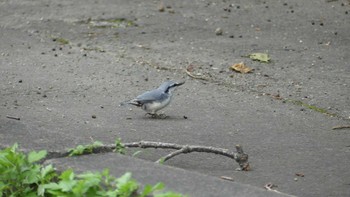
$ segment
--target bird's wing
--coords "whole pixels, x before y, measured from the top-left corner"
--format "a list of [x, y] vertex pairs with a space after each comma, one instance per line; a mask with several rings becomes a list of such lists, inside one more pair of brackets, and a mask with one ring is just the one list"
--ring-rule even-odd
[[167, 95], [162, 92], [159, 92], [159, 90], [151, 90], [153, 91], [148, 91], [136, 97], [136, 99], [134, 99], [134, 101], [139, 103], [142, 104], [153, 102], [159, 100], [161, 100], [167, 96]]

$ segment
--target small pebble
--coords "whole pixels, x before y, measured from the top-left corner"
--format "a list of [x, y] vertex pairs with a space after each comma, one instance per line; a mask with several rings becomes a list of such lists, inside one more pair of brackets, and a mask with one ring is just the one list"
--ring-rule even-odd
[[18, 82], [18, 83], [22, 83], [23, 82], [21, 78]]
[[223, 34], [223, 30], [220, 28], [218, 28], [215, 30], [215, 34], [218, 35], [222, 35]]
[[187, 116], [183, 116], [184, 119], [188, 119], [188, 117]]
[[95, 119], [98, 117], [96, 115], [92, 115], [92, 118]]

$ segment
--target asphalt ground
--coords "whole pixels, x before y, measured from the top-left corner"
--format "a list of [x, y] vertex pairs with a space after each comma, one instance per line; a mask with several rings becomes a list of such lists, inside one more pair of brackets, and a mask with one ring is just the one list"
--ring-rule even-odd
[[[349, 1], [298, 0], [288, 1], [163, 1], [163, 9], [159, 1], [81, 1], [14, 1], [0, 1], [0, 90], [0, 147], [10, 146], [17, 141], [24, 150], [63, 150], [97, 140], [110, 145], [118, 137], [124, 142], [133, 142], [143, 140], [193, 145], [211, 146], [233, 150], [236, 144], [240, 144], [248, 155], [252, 170], [248, 172], [235, 171], [237, 164], [228, 158], [206, 153], [192, 153], [178, 156], [166, 162], [159, 172], [169, 171], [169, 178], [181, 173], [181, 180], [186, 179], [199, 185], [191, 189], [164, 179], [171, 188], [195, 196], [211, 188], [194, 181], [202, 178], [215, 188], [222, 187], [219, 192], [208, 196], [229, 196], [231, 187], [242, 187], [242, 191], [252, 191], [256, 196], [272, 194], [261, 190], [265, 184], [272, 183], [278, 186], [277, 191], [298, 196], [350, 196], [350, 172], [348, 168], [350, 161], [350, 136], [349, 132], [350, 104], [349, 100], [350, 64], [349, 50], [350, 46]], [[119, 103], [156, 87], [168, 79], [187, 82], [175, 92], [173, 103], [162, 111], [167, 115], [168, 119], [150, 119], [139, 109], [118, 107]], [[100, 170], [107, 167], [117, 174], [124, 170], [132, 171], [138, 168], [118, 166], [109, 154], [50, 160], [60, 166], [73, 167], [79, 170]], [[135, 159], [122, 157], [125, 162], [137, 163], [152, 166], [148, 161], [155, 161], [170, 151], [145, 149]], [[246, 56], [252, 53], [267, 53], [272, 60], [268, 63], [254, 61]], [[231, 65], [241, 62], [253, 69], [251, 73], [243, 74], [230, 70]], [[161, 176], [153, 171], [158, 165], [148, 168], [153, 174], [134, 172], [143, 181], [155, 174], [152, 181]], [[221, 176], [233, 177], [234, 182], [219, 180]], [[245, 192], [234, 195], [253, 196]], [[139, 149], [128, 149], [130, 155]]]

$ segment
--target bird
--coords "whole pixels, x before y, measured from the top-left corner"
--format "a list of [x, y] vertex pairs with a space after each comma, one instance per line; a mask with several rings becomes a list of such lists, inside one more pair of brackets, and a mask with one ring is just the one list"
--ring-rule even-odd
[[133, 105], [139, 107], [148, 113], [145, 114], [147, 115], [151, 115], [151, 117], [161, 117], [165, 115], [163, 114], [157, 114], [158, 111], [166, 107], [171, 102], [173, 94], [172, 93], [176, 88], [177, 87], [182, 85], [186, 82], [185, 81], [181, 82], [167, 81], [163, 83], [158, 87], [159, 88], [153, 90], [147, 91], [133, 99], [122, 102], [120, 106], [128, 105], [126, 104]]

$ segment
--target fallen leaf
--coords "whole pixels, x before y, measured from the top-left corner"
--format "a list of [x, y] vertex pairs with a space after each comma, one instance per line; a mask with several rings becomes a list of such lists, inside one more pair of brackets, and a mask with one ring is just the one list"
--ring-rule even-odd
[[164, 12], [165, 11], [165, 7], [163, 2], [161, 1], [158, 6], [158, 11], [160, 12]]
[[193, 72], [195, 65], [191, 64], [187, 66], [186, 70], [189, 72]]
[[301, 177], [303, 177], [306, 176], [302, 173], [296, 173], [295, 175]]
[[268, 63], [270, 60], [270, 56], [269, 58], [268, 54], [264, 53], [253, 53], [249, 55], [249, 58], [253, 59], [251, 60], [256, 60], [262, 62]]
[[247, 66], [242, 62], [240, 63], [238, 63], [231, 66], [230, 68], [235, 71], [243, 73], [248, 73], [252, 71], [254, 69], [252, 69]]

